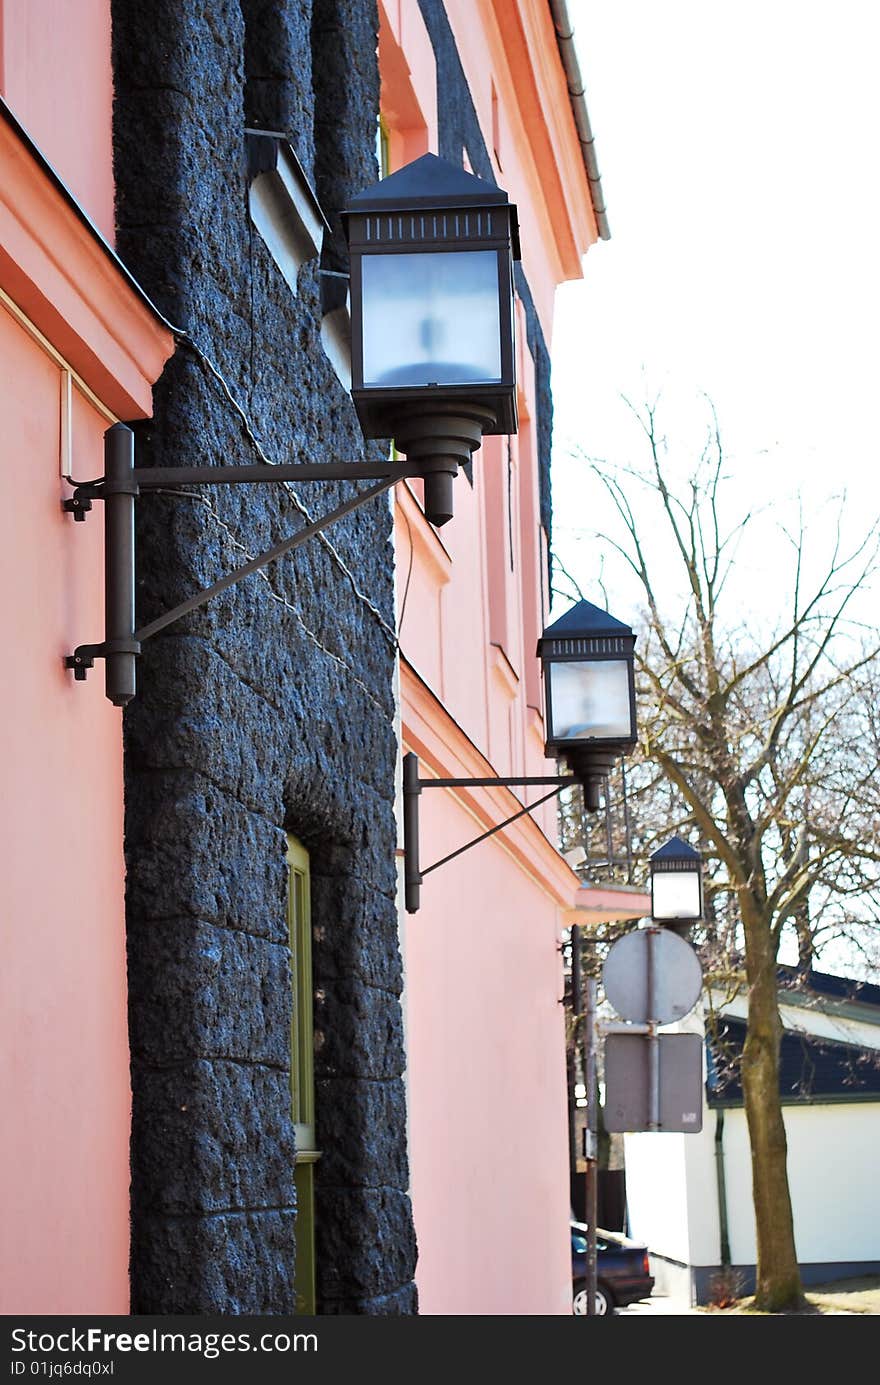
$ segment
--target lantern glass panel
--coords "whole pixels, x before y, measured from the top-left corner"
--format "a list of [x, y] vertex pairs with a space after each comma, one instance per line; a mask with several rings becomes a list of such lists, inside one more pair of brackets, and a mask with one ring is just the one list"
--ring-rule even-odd
[[465, 384], [473, 382], [492, 382], [501, 380], [501, 356], [498, 253], [494, 250], [362, 255], [363, 350], [363, 386], [386, 387]]
[[700, 886], [699, 871], [655, 871], [652, 875], [651, 887], [652, 899], [652, 917], [657, 920], [672, 920], [699, 919], [701, 915]]
[[629, 667], [624, 660], [604, 660], [593, 662], [566, 661], [550, 664], [551, 739], [555, 741], [598, 738], [628, 740], [632, 738]]

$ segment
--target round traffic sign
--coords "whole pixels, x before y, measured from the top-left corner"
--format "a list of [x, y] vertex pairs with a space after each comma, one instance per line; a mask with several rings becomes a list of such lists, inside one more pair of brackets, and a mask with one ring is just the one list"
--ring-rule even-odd
[[610, 949], [603, 967], [603, 982], [606, 997], [621, 1018], [638, 1023], [653, 1021], [664, 1024], [681, 1018], [691, 1010], [699, 997], [702, 986], [702, 970], [696, 952], [687, 942], [671, 931], [651, 927], [632, 931], [616, 941]]

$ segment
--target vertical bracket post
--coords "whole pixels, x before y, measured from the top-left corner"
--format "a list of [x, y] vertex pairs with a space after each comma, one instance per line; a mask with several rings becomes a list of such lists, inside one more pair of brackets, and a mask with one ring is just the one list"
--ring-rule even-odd
[[135, 617], [135, 555], [134, 508], [138, 487], [134, 475], [134, 433], [123, 423], [116, 423], [105, 432], [105, 477], [102, 490], [104, 498], [105, 554], [105, 688], [107, 697], [115, 706], [125, 706], [136, 692], [136, 661], [141, 645], [134, 639]]
[[420, 888], [422, 880], [419, 857], [419, 798], [421, 791], [418, 756], [409, 751], [403, 758], [403, 819], [405, 908], [408, 913], [416, 913], [420, 905]]

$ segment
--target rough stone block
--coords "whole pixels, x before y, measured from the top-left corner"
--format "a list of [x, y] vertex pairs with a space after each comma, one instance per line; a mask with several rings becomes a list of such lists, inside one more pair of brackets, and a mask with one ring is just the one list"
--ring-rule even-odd
[[320, 983], [315, 998], [315, 1078], [357, 1077], [372, 1080], [384, 1080], [400, 1076], [404, 1069], [403, 1031], [400, 1005], [397, 997], [368, 986], [355, 978], [340, 977]]
[[135, 1064], [132, 1124], [133, 1153], [132, 1172], [133, 1194], [142, 1208], [169, 1215], [250, 1210], [294, 1206], [293, 1175], [295, 1148], [290, 1112], [289, 1072], [264, 1066], [218, 1060], [203, 1060], [158, 1072]]
[[322, 1152], [319, 1175], [321, 1187], [374, 1186], [382, 1184], [405, 1191], [408, 1185], [408, 1169], [406, 1151], [399, 1138], [400, 1125], [406, 1121], [405, 1089], [401, 1080], [365, 1082], [350, 1078], [321, 1080], [316, 1083], [315, 1103], [317, 1140]]
[[337, 1300], [361, 1301], [391, 1294], [408, 1285], [415, 1274], [416, 1246], [408, 1197], [398, 1190], [385, 1188], [324, 1190], [319, 1186], [319, 1215], [316, 1221], [316, 1248], [319, 1294], [322, 1303]]
[[295, 1306], [294, 1277], [294, 1240], [295, 1212], [291, 1209], [201, 1217], [166, 1217], [147, 1213], [135, 1222], [132, 1249], [132, 1313], [167, 1315], [292, 1314]]
[[130, 964], [129, 1015], [132, 1055], [139, 1064], [164, 1065], [188, 1058], [220, 1058], [284, 1068], [290, 1067], [291, 983], [288, 946], [185, 917], [144, 922], [129, 931], [128, 947]]

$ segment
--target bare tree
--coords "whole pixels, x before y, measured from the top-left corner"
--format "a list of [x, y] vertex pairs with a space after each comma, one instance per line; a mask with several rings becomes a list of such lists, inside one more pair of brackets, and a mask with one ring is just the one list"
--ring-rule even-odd
[[[748, 570], [748, 544], [755, 534], [754, 515], [728, 520], [724, 504], [731, 480], [714, 409], [702, 454], [683, 484], [673, 480], [674, 465], [659, 429], [656, 402], [633, 412], [644, 434], [648, 458], [644, 468], [592, 465], [614, 508], [615, 531], [599, 535], [605, 552], [622, 560], [642, 594], [643, 620], [637, 644], [641, 765], [632, 772], [651, 802], [659, 775], [666, 783], [667, 824], [660, 831], [690, 829], [707, 857], [711, 901], [710, 931], [717, 974], [734, 978], [741, 961], [749, 1017], [740, 1073], [750, 1140], [757, 1244], [756, 1306], [767, 1312], [785, 1312], [803, 1304], [788, 1182], [786, 1138], [779, 1092], [780, 1021], [776, 972], [783, 935], [795, 933], [801, 966], [808, 969], [818, 949], [832, 937], [853, 936], [870, 920], [880, 861], [880, 797], [877, 786], [880, 749], [878, 632], [861, 629], [851, 612], [876, 566], [877, 532], [845, 548], [839, 521], [822, 553], [824, 536], [808, 539], [803, 520], [778, 534], [779, 554], [787, 557], [788, 587], [767, 594], [773, 622], [743, 619], [740, 574]], [[679, 593], [672, 613], [656, 543], [665, 562], [672, 552]], [[659, 817], [655, 807], [641, 818], [641, 848], [648, 848]], [[577, 585], [557, 562], [557, 579]]]

